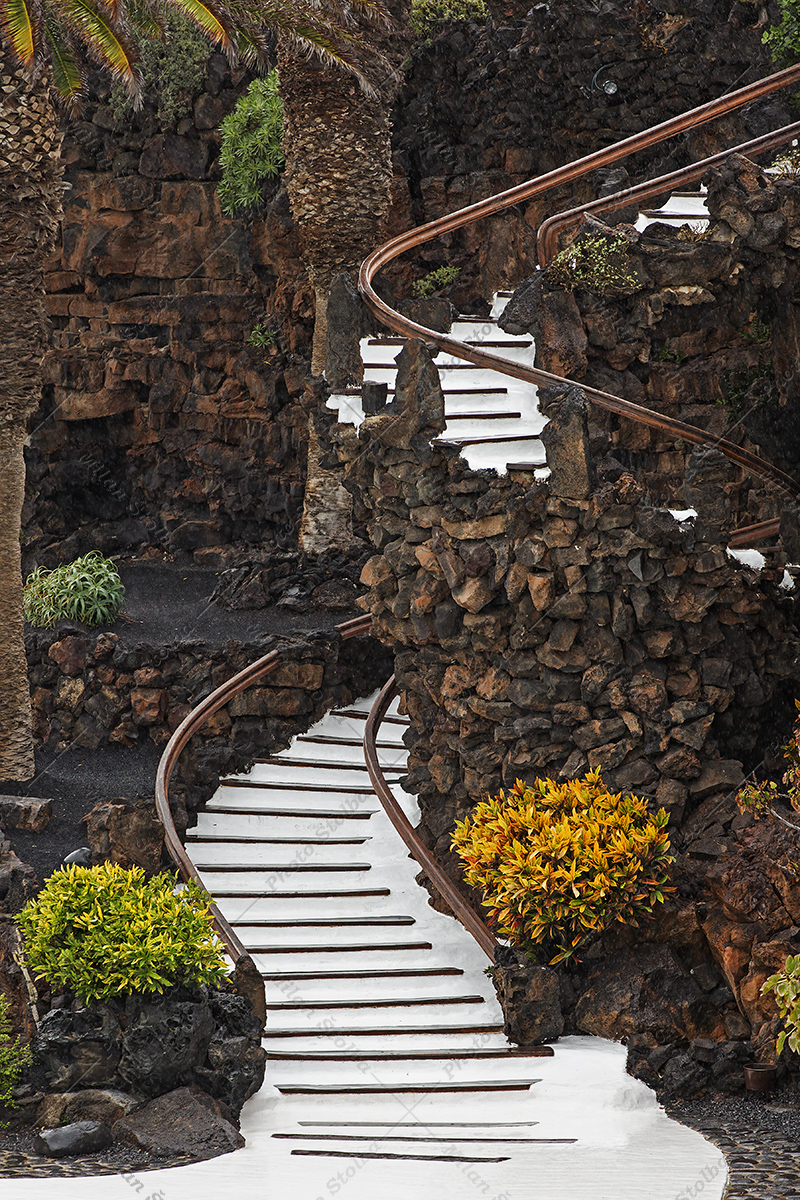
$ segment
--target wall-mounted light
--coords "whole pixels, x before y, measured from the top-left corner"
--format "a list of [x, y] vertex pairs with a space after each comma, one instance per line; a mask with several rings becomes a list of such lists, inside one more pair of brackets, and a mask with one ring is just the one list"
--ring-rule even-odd
[[611, 97], [617, 94], [619, 90], [619, 86], [617, 82], [605, 73], [610, 72], [616, 64], [610, 64], [603, 66], [596, 71], [592, 79], [590, 89], [590, 93], [599, 92], [606, 96]]

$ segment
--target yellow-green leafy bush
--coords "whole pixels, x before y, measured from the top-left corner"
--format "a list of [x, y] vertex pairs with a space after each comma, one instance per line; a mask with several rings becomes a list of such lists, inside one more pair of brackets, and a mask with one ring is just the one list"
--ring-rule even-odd
[[582, 778], [559, 785], [550, 779], [541, 779], [528, 786], [519, 781], [511, 790], [477, 805], [471, 816], [456, 824], [452, 845], [464, 863], [466, 881], [479, 890], [500, 935], [530, 953], [538, 946], [554, 955], [552, 963], [563, 961], [614, 922], [635, 923], [639, 916], [651, 913], [654, 904], [663, 901], [671, 857], [665, 810], [649, 815], [646, 801], [637, 797], [610, 793], [604, 786], [599, 768]]
[[788, 956], [783, 970], [774, 974], [766, 980], [761, 989], [762, 994], [774, 992], [780, 1015], [786, 1028], [779, 1033], [776, 1044], [777, 1051], [780, 1055], [786, 1041], [794, 1052], [800, 1052], [800, 956]]
[[8, 1002], [4, 994], [0, 991], [0, 1107], [12, 1108], [16, 1106], [12, 1098], [12, 1092], [19, 1082], [24, 1068], [31, 1063], [31, 1053], [20, 1037], [12, 1038]]
[[127, 869], [111, 862], [90, 868], [74, 866], [54, 873], [39, 894], [18, 914], [28, 962], [37, 976], [46, 980], [53, 989], [68, 987], [83, 1001], [104, 1000], [133, 992], [158, 993], [175, 984], [217, 983], [226, 968], [222, 948], [212, 928], [206, 892], [193, 883], [178, 888], [172, 875], [158, 874], [147, 880], [140, 866]]

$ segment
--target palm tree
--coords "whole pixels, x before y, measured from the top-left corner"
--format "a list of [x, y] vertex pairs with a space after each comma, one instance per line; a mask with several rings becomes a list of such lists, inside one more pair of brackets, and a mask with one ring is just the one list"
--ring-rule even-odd
[[[138, 106], [142, 87], [139, 47], [144, 38], [165, 36], [163, 9], [159, 0], [0, 0], [0, 779], [29, 780], [34, 774], [30, 705], [23, 637], [20, 531], [24, 476], [23, 445], [27, 419], [39, 403], [45, 335], [43, 263], [54, 244], [62, 207], [57, 98], [74, 105], [83, 93], [89, 63], [98, 64], [125, 86]], [[232, 57], [256, 64], [266, 61], [269, 31], [278, 31], [287, 41], [352, 74], [362, 87], [369, 88], [358, 30], [348, 26], [346, 7], [321, 6], [312, 0], [235, 0], [223, 6], [218, 0], [164, 0], [170, 8], [192, 21], [214, 45]], [[358, 0], [358, 10], [380, 16], [383, 10], [378, 0]]]
[[409, 37], [406, 0], [386, 0], [383, 29], [374, 11], [365, 10], [357, 17], [364, 36], [359, 80], [298, 52], [297, 45], [284, 35], [278, 38], [278, 87], [284, 103], [285, 180], [293, 218], [298, 225], [303, 255], [315, 297], [315, 317], [312, 375], [321, 375], [325, 365], [327, 292], [334, 277], [342, 271], [356, 273], [365, 256], [379, 243], [389, 206], [392, 174], [390, 111], [402, 78], [399, 66], [409, 49]]

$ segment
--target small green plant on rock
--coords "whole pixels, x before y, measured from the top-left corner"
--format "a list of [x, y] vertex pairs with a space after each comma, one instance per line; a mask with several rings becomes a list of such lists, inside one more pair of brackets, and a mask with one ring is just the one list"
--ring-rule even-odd
[[456, 280], [461, 273], [460, 268], [443, 266], [432, 271], [414, 283], [412, 287], [412, 295], [418, 299], [430, 298]]
[[565, 960], [615, 922], [633, 924], [662, 901], [667, 890], [668, 868], [672, 862], [665, 810], [649, 815], [646, 801], [635, 796], [612, 794], [604, 787], [599, 767], [582, 778], [560, 785], [550, 779], [540, 779], [530, 786], [519, 781], [510, 791], [478, 804], [471, 815], [454, 826], [453, 847], [464, 864], [466, 881], [478, 889], [499, 933], [532, 956], [543, 947], [554, 964]]
[[8, 1001], [4, 993], [0, 990], [0, 1107], [11, 1108], [16, 1107], [12, 1095], [13, 1089], [19, 1084], [23, 1071], [32, 1061], [31, 1053], [20, 1037], [12, 1038]]
[[275, 329], [263, 323], [258, 323], [253, 328], [247, 340], [247, 344], [255, 348], [262, 349], [268, 349], [275, 345], [277, 340], [277, 333]]
[[[781, 791], [775, 781], [749, 782], [740, 789], [736, 798], [740, 811], [751, 813], [756, 820], [771, 816], [800, 834], [800, 827], [782, 816], [775, 807], [778, 800], [787, 800], [794, 811], [800, 811], [800, 717], [795, 723], [791, 739], [782, 747], [783, 756], [788, 766], [781, 779], [786, 791]], [[787, 957], [784, 968], [767, 979], [761, 989], [762, 995], [774, 993], [779, 1013], [786, 1027], [778, 1036], [776, 1046], [779, 1055], [787, 1042], [793, 1051], [800, 1052], [800, 955]], [[797, 879], [798, 864], [794, 858], [782, 866], [785, 872]], [[795, 700], [795, 707], [800, 713], [800, 701]]]
[[90, 868], [73, 866], [53, 873], [40, 893], [24, 907], [18, 918], [28, 962], [36, 976], [45, 979], [53, 990], [68, 988], [84, 1002], [133, 993], [162, 993], [168, 986], [217, 983], [225, 971], [225, 955], [212, 927], [208, 895], [195, 883], [177, 886], [174, 876], [160, 873], [147, 880], [141, 867], [125, 868], [113, 862]]
[[281, 146], [283, 122], [283, 104], [278, 91], [278, 73], [274, 69], [265, 78], [254, 80], [233, 110], [221, 123], [222, 143], [219, 160], [222, 173], [218, 194], [222, 211], [228, 215], [257, 207], [263, 200], [265, 182], [277, 177], [284, 164], [284, 156]]
[[115, 565], [97, 552], [91, 552], [80, 558], [51, 570], [40, 566], [31, 572], [26, 581], [23, 592], [24, 615], [31, 625], [50, 628], [58, 619], [69, 619], [88, 624], [107, 624], [115, 620], [123, 604], [125, 590]]
[[549, 266], [547, 274], [551, 285], [570, 291], [580, 288], [606, 295], [617, 295], [636, 290], [640, 285], [628, 261], [628, 243], [623, 237], [609, 237], [596, 233], [590, 233], [581, 237], [558, 254]]
[[487, 18], [487, 9], [485, 0], [412, 0], [409, 26], [419, 39], [428, 39], [437, 25], [462, 21], [469, 21], [482, 24]]

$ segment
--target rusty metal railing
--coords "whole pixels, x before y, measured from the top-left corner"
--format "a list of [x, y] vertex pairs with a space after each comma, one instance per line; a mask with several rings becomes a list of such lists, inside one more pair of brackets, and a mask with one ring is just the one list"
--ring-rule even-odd
[[[720, 437], [585, 384], [541, 370], [514, 363], [426, 327], [400, 314], [377, 295], [372, 283], [377, 273], [399, 256], [445, 234], [505, 210], [522, 201], [538, 196], [680, 133], [685, 132], [800, 80], [800, 63], [708, 103], [534, 179], [400, 235], [378, 248], [361, 264], [358, 288], [368, 309], [387, 327], [407, 337], [418, 337], [437, 345], [440, 350], [475, 365], [544, 387], [574, 385], [580, 388], [590, 402], [598, 407], [694, 445], [713, 445], [733, 462], [792, 495], [800, 494], [800, 485], [794, 478], [765, 460]], [[773, 147], [791, 139], [795, 126], [790, 126], [757, 142], [769, 142]], [[664, 180], [682, 172], [646, 184], [650, 196], [666, 189]], [[716, 155], [686, 170], [704, 169], [727, 155]], [[619, 195], [603, 199], [603, 204], [625, 205]], [[564, 218], [575, 215], [572, 209]]]
[[398, 693], [396, 679], [393, 675], [383, 687], [370, 713], [365, 727], [364, 748], [367, 767], [374, 790], [396, 830], [426, 875], [448, 906], [453, 914], [475, 939], [493, 963], [498, 941], [485, 923], [466, 901], [427, 848], [392, 793], [380, 766], [376, 744], [377, 731], [393, 699]]
[[[236, 696], [277, 669], [283, 662], [285, 651], [278, 649], [270, 652], [241, 671], [215, 690], [186, 716], [170, 738], [159, 761], [155, 789], [156, 810], [164, 828], [165, 845], [184, 881], [192, 880], [203, 886], [199, 874], [188, 856], [175, 827], [169, 802], [169, 785], [180, 755], [190, 740], [216, 712], [227, 704]], [[215, 904], [210, 904], [215, 929], [234, 961], [246, 951], [238, 937]], [[346, 640], [370, 632], [371, 616], [355, 618], [336, 627], [336, 631]]]

